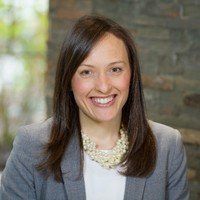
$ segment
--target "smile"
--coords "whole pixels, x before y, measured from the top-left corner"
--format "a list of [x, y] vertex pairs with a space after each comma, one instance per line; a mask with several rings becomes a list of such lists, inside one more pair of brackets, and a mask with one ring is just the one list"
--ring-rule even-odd
[[117, 95], [111, 95], [107, 97], [91, 97], [92, 103], [96, 105], [97, 106], [103, 107], [102, 106], [104, 107], [107, 106], [111, 106], [114, 102], [114, 100], [116, 96]]

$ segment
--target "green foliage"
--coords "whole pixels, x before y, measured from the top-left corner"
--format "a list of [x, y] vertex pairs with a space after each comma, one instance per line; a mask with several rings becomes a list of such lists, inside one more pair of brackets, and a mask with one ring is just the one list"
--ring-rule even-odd
[[[0, 128], [0, 138], [2, 138], [1, 144], [11, 146], [12, 144], [14, 134], [11, 132], [15, 132], [19, 126], [19, 124], [23, 124], [32, 122], [32, 116], [34, 116], [38, 113], [45, 112], [40, 110], [43, 104], [44, 88], [44, 76], [46, 68], [46, 47], [48, 23], [47, 14], [47, 0], [39, 1], [41, 0], [29, 0], [31, 1], [22, 0], [16, 1], [0, 0], [0, 60], [9, 56], [23, 65], [23, 70], [22, 70], [12, 78], [11, 75], [5, 78], [9, 80], [12, 79], [11, 83], [4, 82], [2, 86], [0, 85], [0, 96], [4, 95], [0, 100], [1, 107], [3, 111], [2, 113], [0, 109], [0, 125], [3, 124]], [[15, 62], [10, 64], [10, 66], [0, 66], [0, 71], [3, 72], [9, 69], [18, 70], [19, 67]], [[2, 74], [0, 74], [0, 83], [1, 85], [1, 79]], [[1, 130], [2, 126], [4, 130]]]
[[13, 135], [9, 133], [6, 134], [5, 133], [3, 139], [2, 137], [2, 142], [0, 144], [0, 149], [4, 149], [2, 148], [6, 149], [5, 148], [9, 150], [12, 148], [13, 141], [14, 139], [14, 135]]

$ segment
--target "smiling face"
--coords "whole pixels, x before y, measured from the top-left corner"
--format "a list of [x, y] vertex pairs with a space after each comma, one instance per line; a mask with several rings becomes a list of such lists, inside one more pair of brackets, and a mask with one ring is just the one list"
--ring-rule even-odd
[[123, 41], [119, 39], [112, 34], [108, 33], [101, 39], [97, 43], [84, 61], [80, 65], [72, 78], [71, 85], [75, 100], [79, 108], [79, 114], [80, 118], [85, 118], [98, 122], [103, 122], [115, 120], [121, 120], [122, 109], [128, 97], [131, 72], [129, 64], [128, 55]]

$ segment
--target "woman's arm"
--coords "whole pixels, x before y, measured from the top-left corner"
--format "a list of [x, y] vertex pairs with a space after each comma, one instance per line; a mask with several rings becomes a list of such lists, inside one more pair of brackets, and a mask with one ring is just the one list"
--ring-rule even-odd
[[172, 146], [173, 150], [172, 154], [173, 153], [171, 161], [169, 166], [168, 173], [167, 196], [167, 199], [172, 200], [188, 200], [189, 198], [189, 193], [187, 175], [187, 164], [185, 148], [184, 148], [180, 133], [177, 129], [176, 132], [176, 141], [172, 142], [176, 144]]
[[13, 200], [24, 199], [31, 200], [35, 200], [36, 198], [36, 194], [34, 185], [33, 172], [34, 171], [33, 164], [33, 159], [31, 155], [31, 143], [28, 134], [26, 134], [26, 131], [24, 127], [20, 128], [16, 137], [13, 144], [13, 148], [9, 157], [7, 161], [6, 166], [2, 174], [0, 192], [0, 199], [5, 200], [11, 199]]

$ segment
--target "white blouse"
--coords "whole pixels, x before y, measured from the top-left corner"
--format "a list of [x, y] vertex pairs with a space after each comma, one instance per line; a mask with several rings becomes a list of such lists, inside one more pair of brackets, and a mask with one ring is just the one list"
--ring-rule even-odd
[[[100, 166], [98, 162], [92, 161], [90, 157], [84, 152], [84, 176], [86, 195], [86, 200], [123, 200], [124, 196], [125, 187], [126, 177], [119, 174], [117, 170], [121, 169], [118, 167], [114, 169], [106, 169]], [[109, 152], [109, 150], [103, 150], [101, 151], [105, 151]]]

